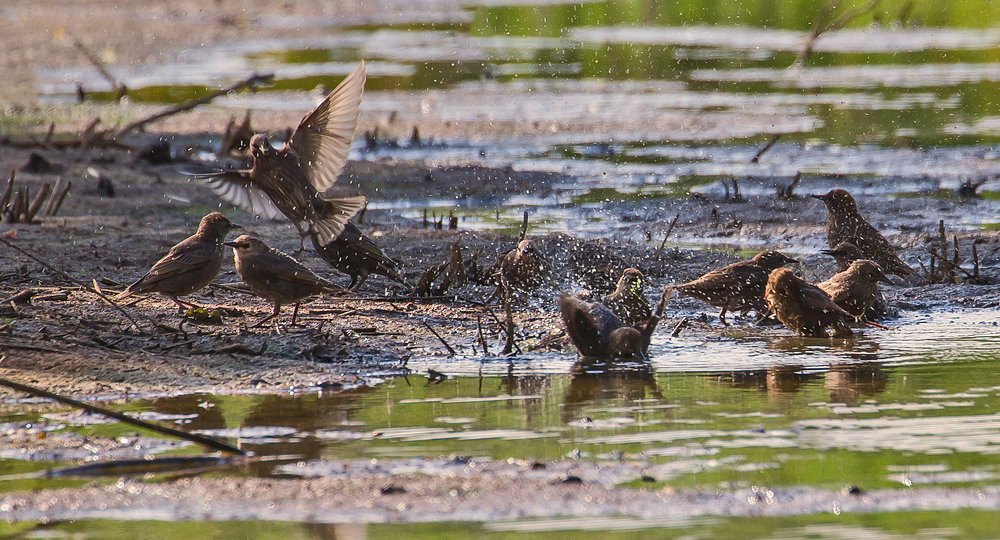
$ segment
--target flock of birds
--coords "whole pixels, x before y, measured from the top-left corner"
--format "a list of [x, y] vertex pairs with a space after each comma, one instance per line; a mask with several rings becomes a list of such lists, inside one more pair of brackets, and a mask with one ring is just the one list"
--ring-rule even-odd
[[[665, 287], [656, 314], [644, 296], [644, 275], [634, 268], [626, 269], [613, 293], [598, 303], [561, 293], [557, 304], [571, 340], [583, 356], [610, 358], [644, 358], [663, 306], [674, 290], [720, 308], [719, 319], [725, 326], [727, 310], [773, 314], [779, 322], [805, 337], [826, 337], [828, 327], [836, 337], [853, 334], [849, 323], [870, 320], [885, 312], [885, 301], [878, 290], [878, 282], [889, 282], [885, 272], [903, 277], [915, 274], [896, 254], [889, 242], [861, 216], [855, 199], [845, 190], [835, 189], [824, 195], [812, 195], [827, 204], [827, 239], [831, 249], [823, 251], [837, 258], [839, 272], [822, 283], [812, 284], [797, 277], [786, 265], [798, 262], [777, 251], [765, 250], [752, 258], [716, 269], [691, 282]], [[362, 61], [335, 90], [305, 116], [287, 142], [276, 150], [264, 134], [253, 135], [249, 146], [254, 165], [248, 170], [221, 170], [201, 176], [218, 195], [245, 210], [267, 218], [287, 217], [297, 227], [301, 249], [308, 236], [318, 256], [351, 277], [350, 289], [358, 288], [371, 273], [381, 274], [405, 284], [396, 262], [387, 256], [349, 220], [365, 205], [365, 197], [324, 198], [344, 167], [357, 125], [366, 72]], [[196, 233], [174, 246], [167, 255], [155, 263], [149, 271], [116, 297], [116, 301], [134, 294], [159, 292], [174, 301], [181, 312], [196, 305], [179, 299], [206, 287], [221, 270], [226, 246], [233, 248], [237, 273], [253, 293], [273, 303], [273, 313], [253, 326], [277, 319], [282, 305], [294, 304], [293, 326], [301, 300], [320, 293], [343, 293], [345, 289], [321, 277], [290, 256], [268, 246], [261, 239], [246, 234], [226, 243], [227, 234], [240, 227], [217, 211], [203, 217]], [[523, 240], [497, 263], [500, 284], [528, 290], [541, 285], [546, 268], [543, 257], [531, 239]]]

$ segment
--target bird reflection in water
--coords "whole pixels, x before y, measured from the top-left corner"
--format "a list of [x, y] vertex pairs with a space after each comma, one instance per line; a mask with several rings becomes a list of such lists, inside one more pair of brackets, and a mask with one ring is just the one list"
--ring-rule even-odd
[[629, 405], [637, 400], [651, 398], [666, 401], [658, 386], [652, 366], [647, 362], [617, 362], [612, 360], [589, 357], [582, 357], [571, 367], [569, 384], [566, 390], [562, 412], [562, 422], [568, 423], [578, 419], [580, 410], [585, 406], [603, 400], [620, 400]]
[[774, 364], [766, 369], [738, 371], [711, 374], [720, 381], [729, 383], [733, 388], [765, 391], [770, 399], [777, 399], [781, 396], [798, 392], [803, 384], [818, 378], [818, 374], [803, 371], [803, 365], [787, 364]]
[[842, 403], [853, 406], [863, 398], [874, 396], [885, 390], [888, 378], [888, 374], [883, 370], [881, 362], [864, 362], [857, 363], [831, 364], [830, 369], [826, 375], [825, 385], [829, 392], [830, 402], [835, 403]]

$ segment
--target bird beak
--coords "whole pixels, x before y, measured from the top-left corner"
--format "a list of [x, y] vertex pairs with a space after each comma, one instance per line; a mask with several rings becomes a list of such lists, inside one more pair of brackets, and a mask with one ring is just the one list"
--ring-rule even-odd
[[235, 229], [243, 229], [244, 227], [240, 225], [236, 224], [232, 224], [232, 228]]
[[835, 250], [831, 249], [822, 249], [824, 250], [820, 250], [820, 253], [827, 255], [831, 255], [832, 256], [836, 254]]
[[239, 246], [238, 245], [236, 242], [223, 242], [223, 245], [231, 247], [235, 249]]
[[878, 278], [878, 282], [879, 281], [891, 284], [893, 283], [884, 273], [880, 273]]
[[810, 197], [825, 201], [825, 195], [823, 195], [811, 194]]

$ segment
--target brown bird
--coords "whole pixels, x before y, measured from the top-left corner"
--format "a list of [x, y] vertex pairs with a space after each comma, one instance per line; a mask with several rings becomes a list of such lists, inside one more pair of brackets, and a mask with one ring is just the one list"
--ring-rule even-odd
[[852, 262], [848, 269], [836, 274], [826, 281], [817, 284], [835, 303], [849, 313], [857, 320], [862, 319], [868, 309], [874, 305], [880, 295], [878, 289], [878, 281], [891, 283], [878, 264], [870, 260], [862, 259]]
[[366, 72], [363, 60], [338, 86], [335, 90], [304, 117], [291, 137], [280, 149], [275, 149], [265, 134], [255, 134], [250, 141], [253, 166], [250, 170], [223, 171], [199, 176], [206, 179], [209, 186], [222, 198], [248, 211], [273, 219], [283, 214], [297, 227], [302, 241], [309, 233], [316, 233], [321, 245], [326, 245], [340, 234], [347, 222], [365, 203], [365, 197], [325, 198], [321, 195], [335, 183], [345, 164], [357, 125]]
[[764, 250], [748, 260], [738, 262], [710, 272], [693, 281], [669, 287], [721, 309], [719, 316], [721, 322], [726, 325], [725, 315], [727, 311], [739, 309], [745, 312], [755, 308], [760, 312], [765, 311], [764, 293], [769, 273], [775, 269], [798, 261], [773, 250]]
[[649, 319], [652, 315], [652, 309], [643, 293], [644, 283], [644, 276], [640, 270], [633, 268], [627, 268], [617, 283], [615, 291], [603, 299], [603, 304], [619, 317], [623, 323], [629, 326], [635, 326]]
[[569, 337], [582, 356], [606, 358], [631, 358], [646, 359], [643, 350], [643, 337], [638, 329], [623, 324], [615, 314], [602, 304], [586, 302], [563, 292], [560, 296], [558, 302]]
[[271, 315], [251, 326], [258, 327], [269, 320], [278, 317], [282, 304], [295, 303], [291, 324], [295, 325], [300, 301], [307, 297], [322, 293], [342, 293], [344, 289], [320, 277], [291, 257], [267, 246], [264, 242], [250, 235], [242, 235], [232, 242], [227, 242], [223, 245], [233, 247], [236, 269], [241, 278], [253, 293], [273, 303], [274, 307]]
[[194, 293], [208, 285], [219, 273], [223, 260], [223, 242], [229, 231], [241, 227], [232, 223], [227, 217], [218, 212], [212, 212], [202, 218], [196, 233], [172, 247], [168, 254], [156, 262], [149, 271], [125, 290], [116, 296], [114, 300], [121, 300], [133, 294], [157, 292], [171, 299], [178, 307], [180, 314], [187, 308], [198, 308], [195, 304], [179, 300], [178, 297]]
[[348, 289], [355, 290], [361, 287], [370, 273], [381, 274], [402, 284], [407, 284], [397, 270], [398, 263], [386, 255], [369, 237], [364, 235], [352, 222], [348, 220], [343, 231], [332, 241], [323, 246], [315, 233], [309, 234], [317, 255], [339, 271], [351, 276], [351, 282]]
[[538, 287], [544, 280], [546, 273], [545, 257], [530, 238], [520, 241], [516, 247], [505, 254], [499, 262], [499, 270], [495, 272], [494, 276], [497, 282], [505, 282], [515, 289], [528, 290]]
[[827, 337], [825, 328], [833, 325], [835, 338], [854, 334], [844, 321], [853, 317], [831, 300], [827, 293], [818, 287], [800, 279], [789, 268], [778, 268], [771, 272], [766, 285], [765, 296], [768, 307], [781, 323], [805, 337]]
[[897, 256], [894, 249], [878, 230], [865, 220], [859, 211], [856, 201], [845, 189], [834, 189], [823, 195], [810, 195], [826, 203], [828, 215], [826, 230], [828, 243], [831, 249], [843, 242], [850, 242], [858, 248], [863, 258], [875, 261], [887, 272], [904, 278], [916, 272]]
[[844, 241], [839, 243], [831, 249], [825, 250], [821, 250], [821, 253], [831, 255], [836, 261], [838, 265], [838, 272], [846, 271], [854, 261], [864, 258], [860, 250], [852, 243]]

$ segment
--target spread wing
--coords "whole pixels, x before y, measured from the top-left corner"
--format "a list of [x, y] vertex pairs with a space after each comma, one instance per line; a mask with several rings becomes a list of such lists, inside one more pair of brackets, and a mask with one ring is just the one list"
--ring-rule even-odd
[[321, 193], [327, 190], [335, 183], [345, 164], [357, 125], [366, 75], [365, 63], [361, 61], [357, 66], [337, 87], [332, 93], [305, 116], [290, 139], [288, 144], [299, 157], [301, 165], [313, 187]]
[[268, 219], [274, 219], [282, 217], [282, 213], [278, 208], [264, 192], [252, 184], [250, 170], [228, 171], [221, 170], [213, 173], [198, 174], [192, 176], [203, 179], [216, 194], [225, 200], [247, 211]]
[[560, 293], [559, 302], [562, 317], [571, 340], [583, 356], [601, 356], [604, 352], [604, 347], [600, 345], [598, 323], [590, 312], [590, 304], [565, 293]]

